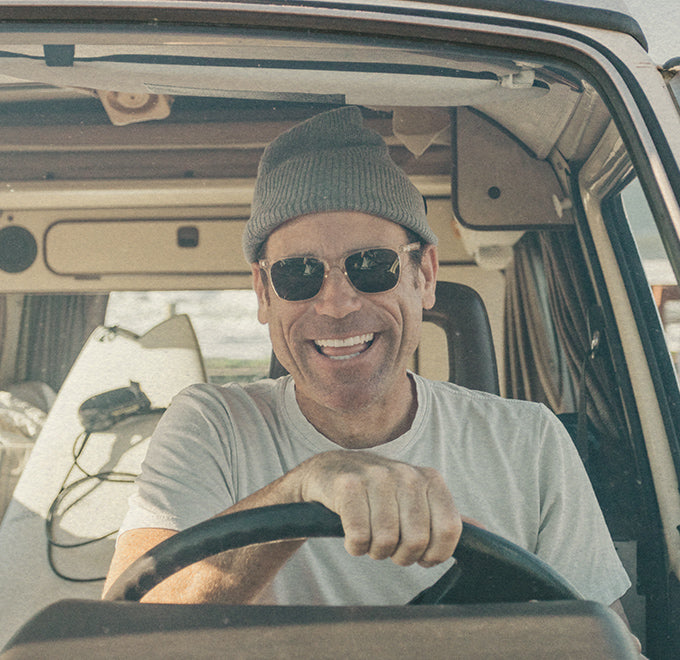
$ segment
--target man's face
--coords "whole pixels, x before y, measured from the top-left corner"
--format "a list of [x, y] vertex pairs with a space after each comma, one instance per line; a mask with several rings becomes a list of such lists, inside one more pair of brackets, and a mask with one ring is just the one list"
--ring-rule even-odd
[[290, 302], [279, 299], [257, 266], [253, 267], [254, 285], [259, 301], [258, 320], [268, 324], [274, 350], [280, 362], [294, 378], [297, 398], [303, 411], [309, 405], [347, 412], [375, 404], [390, 406], [392, 401], [403, 400], [404, 388], [411, 389], [405, 369], [419, 342], [423, 308], [433, 306], [437, 267], [437, 255], [435, 246], [425, 246], [421, 267], [416, 266], [408, 255], [402, 256], [402, 270], [399, 285], [385, 293], [363, 294], [354, 289], [342, 271], [342, 260], [348, 253], [368, 248], [383, 247], [397, 248], [408, 243], [407, 234], [401, 226], [384, 219], [356, 212], [329, 212], [303, 216], [283, 225], [272, 233], [267, 241], [266, 258], [270, 264], [282, 258], [294, 256], [313, 256], [324, 260], [332, 265], [319, 294], [309, 301]]

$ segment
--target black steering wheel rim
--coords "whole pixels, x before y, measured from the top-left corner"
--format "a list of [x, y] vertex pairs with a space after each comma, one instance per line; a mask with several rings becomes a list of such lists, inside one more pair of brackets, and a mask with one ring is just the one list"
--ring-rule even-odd
[[[247, 510], [211, 519], [174, 535], [150, 550], [127, 568], [109, 589], [104, 598], [113, 601], [138, 601], [155, 586], [186, 566], [224, 551], [264, 542], [319, 537], [344, 537], [340, 517], [319, 503], [308, 502], [277, 505]], [[494, 534], [464, 522], [461, 538], [454, 554], [457, 562], [443, 577], [412, 600], [412, 604], [494, 602], [516, 602], [532, 600], [563, 600], [580, 599], [579, 595], [568, 582], [533, 554]]]

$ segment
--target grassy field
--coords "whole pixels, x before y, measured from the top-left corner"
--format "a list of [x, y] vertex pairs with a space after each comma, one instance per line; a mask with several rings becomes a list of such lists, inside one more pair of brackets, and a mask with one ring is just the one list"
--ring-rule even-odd
[[251, 382], [262, 378], [267, 377], [269, 368], [269, 359], [252, 359], [206, 358], [205, 364], [208, 375], [209, 382], [217, 384], [222, 384], [228, 382]]

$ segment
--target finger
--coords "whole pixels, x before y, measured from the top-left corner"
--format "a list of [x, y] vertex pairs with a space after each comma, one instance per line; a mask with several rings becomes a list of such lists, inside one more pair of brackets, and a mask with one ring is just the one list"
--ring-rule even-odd
[[371, 512], [367, 493], [363, 481], [353, 475], [344, 475], [342, 479], [343, 483], [338, 489], [339, 494], [336, 498], [335, 512], [340, 516], [345, 536], [344, 544], [347, 552], [353, 556], [360, 556], [365, 554], [370, 550], [372, 536], [371, 531]]
[[433, 566], [448, 560], [453, 554], [462, 533], [462, 520], [451, 494], [444, 484], [434, 480], [427, 492], [431, 525], [429, 545], [419, 559], [419, 564], [426, 567]]
[[381, 480], [380, 482], [373, 484], [369, 492], [370, 517], [371, 521], [371, 541], [368, 553], [371, 558], [378, 560], [389, 558], [394, 554], [400, 542], [400, 523], [399, 506], [393, 489], [387, 480]]
[[401, 534], [398, 547], [391, 557], [395, 564], [402, 566], [407, 566], [419, 561], [429, 546], [431, 533], [431, 515], [426, 491], [421, 485], [417, 488], [411, 488], [404, 492], [400, 493], [399, 501], [399, 509]]

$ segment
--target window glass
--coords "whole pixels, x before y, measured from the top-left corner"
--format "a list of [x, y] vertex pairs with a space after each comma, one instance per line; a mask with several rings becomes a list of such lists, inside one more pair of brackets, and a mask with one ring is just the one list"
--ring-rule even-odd
[[268, 374], [271, 347], [266, 326], [261, 325], [257, 319], [257, 300], [253, 290], [212, 291], [154, 291], [114, 292], [110, 295], [106, 316], [106, 325], [115, 325], [141, 335], [174, 314], [188, 314], [197, 336], [208, 375], [209, 382], [220, 383], [231, 381], [251, 381], [264, 377]]
[[680, 288], [678, 284], [650, 209], [647, 203], [637, 178], [622, 192], [623, 205], [639, 250], [646, 276], [651, 287], [664, 329], [676, 373], [680, 375]]

